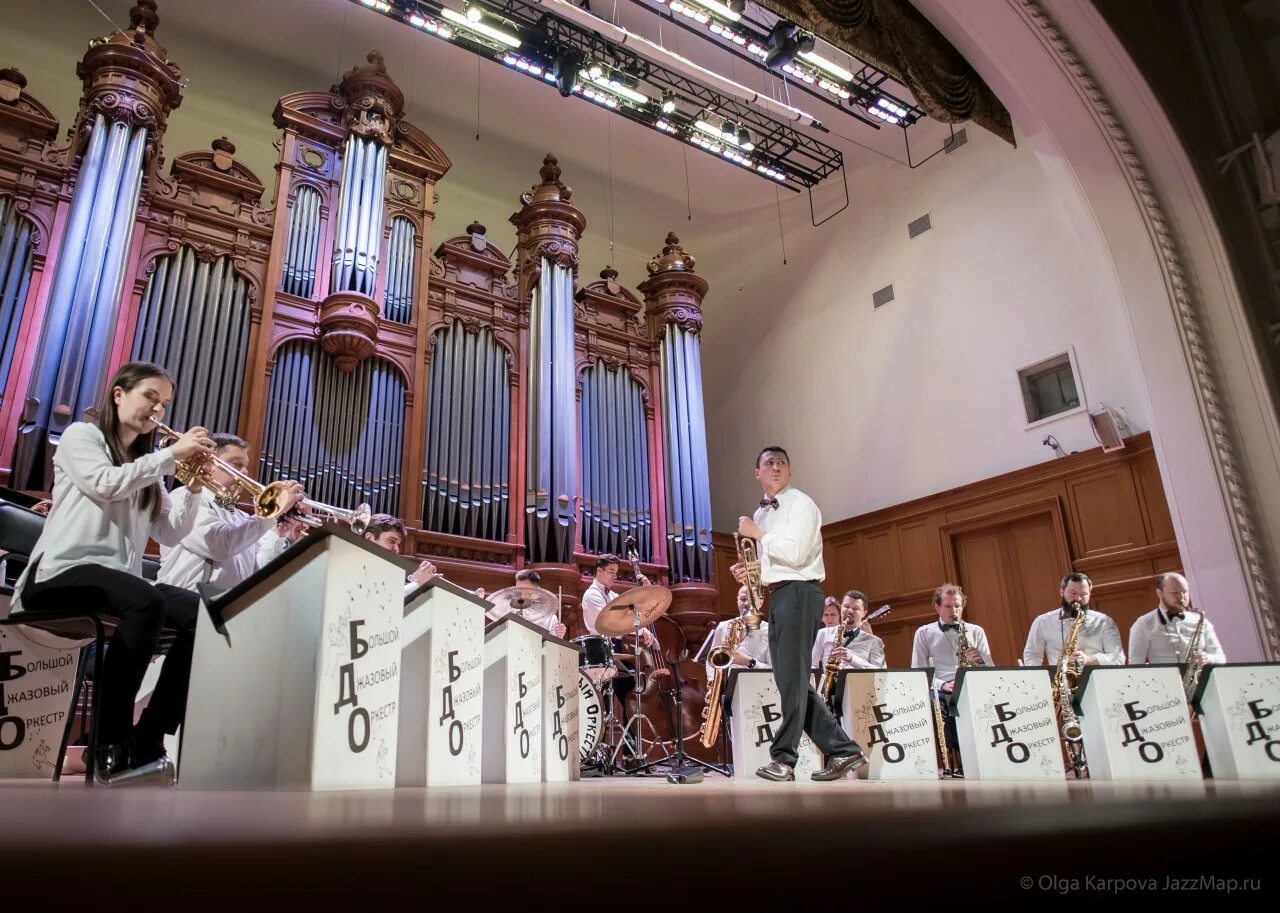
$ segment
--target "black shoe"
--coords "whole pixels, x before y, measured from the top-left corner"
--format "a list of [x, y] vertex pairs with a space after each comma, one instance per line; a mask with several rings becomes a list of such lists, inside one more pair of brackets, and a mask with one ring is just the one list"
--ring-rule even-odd
[[958, 779], [964, 779], [964, 773], [962, 769], [956, 769], [952, 771], [952, 777]]
[[112, 744], [97, 748], [95, 762], [95, 779], [102, 783], [109, 783], [113, 777], [129, 768], [129, 755], [128, 746], [116, 744]]
[[769, 780], [779, 782], [792, 781], [795, 779], [794, 772], [792, 767], [781, 762], [775, 760], [755, 771], [757, 776]]
[[135, 733], [130, 745], [129, 758], [129, 767], [138, 768], [154, 762], [168, 755], [162, 738], [152, 738], [140, 737]]
[[841, 779], [851, 772], [855, 771], [869, 763], [867, 758], [863, 753], [832, 758], [824, 769], [814, 772], [810, 778], [815, 781], [832, 781]]

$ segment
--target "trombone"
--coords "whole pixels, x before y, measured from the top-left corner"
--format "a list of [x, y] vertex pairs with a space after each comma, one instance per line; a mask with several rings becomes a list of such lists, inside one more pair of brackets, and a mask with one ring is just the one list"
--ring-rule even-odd
[[[175, 462], [175, 475], [184, 485], [197, 481], [212, 492], [216, 498], [228, 503], [237, 501], [242, 490], [253, 499], [254, 515], [259, 519], [282, 519], [287, 513], [311, 528], [318, 527], [327, 521], [346, 521], [356, 535], [362, 535], [371, 520], [372, 513], [369, 504], [361, 504], [353, 510], [346, 510], [303, 498], [286, 510], [284, 497], [290, 483], [279, 480], [264, 485], [210, 452]], [[178, 440], [182, 435], [152, 416], [161, 445]], [[233, 479], [233, 484], [225, 485], [213, 479], [215, 470], [220, 470]]]

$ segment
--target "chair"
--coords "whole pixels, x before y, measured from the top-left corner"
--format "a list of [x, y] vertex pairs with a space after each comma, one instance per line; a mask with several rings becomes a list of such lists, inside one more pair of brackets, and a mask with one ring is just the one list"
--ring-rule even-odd
[[[88, 762], [86, 766], [86, 785], [93, 785], [101, 691], [86, 686], [86, 673], [90, 656], [97, 662], [103, 655], [107, 641], [115, 630], [117, 618], [96, 608], [70, 605], [55, 609], [25, 610], [14, 616], [9, 614], [9, 601], [12, 597], [14, 587], [0, 583], [0, 625], [52, 636], [56, 641], [45, 645], [65, 649], [78, 648], [82, 651], [52, 779], [56, 782], [61, 778], [64, 757], [74, 721], [74, 709], [84, 691], [88, 725]], [[7, 553], [6, 558], [29, 559], [42, 530], [45, 517], [9, 501], [0, 501], [0, 549]], [[152, 559], [144, 559], [144, 577], [155, 580], [160, 564]], [[157, 649], [164, 652], [172, 638], [172, 632], [165, 630]], [[33, 642], [44, 642], [38, 636]]]

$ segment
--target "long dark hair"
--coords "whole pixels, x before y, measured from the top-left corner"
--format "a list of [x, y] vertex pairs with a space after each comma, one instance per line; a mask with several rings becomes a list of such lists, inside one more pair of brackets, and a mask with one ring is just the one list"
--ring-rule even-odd
[[[155, 378], [164, 379], [172, 385], [173, 379], [166, 370], [154, 364], [146, 362], [130, 362], [119, 368], [108, 384], [98, 416], [98, 426], [104, 437], [114, 465], [120, 466], [153, 451], [155, 442], [155, 431], [139, 435], [128, 448], [123, 445], [120, 434], [120, 421], [114, 398], [114, 389], [118, 387], [127, 392], [131, 391], [141, 382]], [[141, 506], [154, 518], [160, 509], [162, 489], [158, 482], [141, 492]]]

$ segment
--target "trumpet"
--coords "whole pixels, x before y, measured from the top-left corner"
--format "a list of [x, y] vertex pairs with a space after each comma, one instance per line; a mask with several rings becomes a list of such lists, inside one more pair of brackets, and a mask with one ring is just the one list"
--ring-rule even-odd
[[741, 537], [735, 532], [734, 537], [738, 563], [746, 570], [746, 585], [749, 602], [749, 609], [742, 617], [746, 624], [747, 630], [758, 630], [762, 621], [766, 619], [766, 613], [762, 607], [764, 600], [761, 578], [761, 565], [754, 540]]
[[[233, 503], [239, 499], [241, 492], [248, 494], [253, 500], [255, 516], [260, 519], [281, 519], [287, 515], [294, 517], [309, 527], [317, 527], [328, 521], [346, 521], [356, 535], [362, 535], [371, 520], [372, 512], [369, 504], [361, 504], [353, 510], [346, 510], [303, 498], [286, 509], [285, 499], [290, 483], [278, 480], [265, 485], [210, 452], [175, 462], [175, 475], [184, 485], [196, 481], [211, 491], [215, 497], [227, 503]], [[182, 435], [153, 417], [152, 418], [162, 446], [177, 440]], [[219, 470], [232, 478], [233, 482], [228, 486], [214, 479], [214, 473]]]
[[350, 511], [304, 498], [296, 503], [294, 509], [284, 515], [290, 518], [298, 520], [307, 526], [314, 528], [321, 526], [326, 522], [346, 522], [356, 535], [362, 535], [371, 521], [372, 511], [369, 504], [363, 503]]
[[[220, 500], [230, 503], [237, 501], [242, 490], [253, 498], [255, 516], [261, 519], [279, 518], [286, 510], [286, 495], [289, 483], [278, 481], [264, 485], [210, 452], [175, 461], [175, 476], [185, 485], [197, 482], [208, 489]], [[152, 416], [155, 429], [159, 434], [161, 446], [177, 441], [182, 435]], [[232, 485], [225, 485], [214, 479], [214, 472], [220, 470], [233, 479]]]

